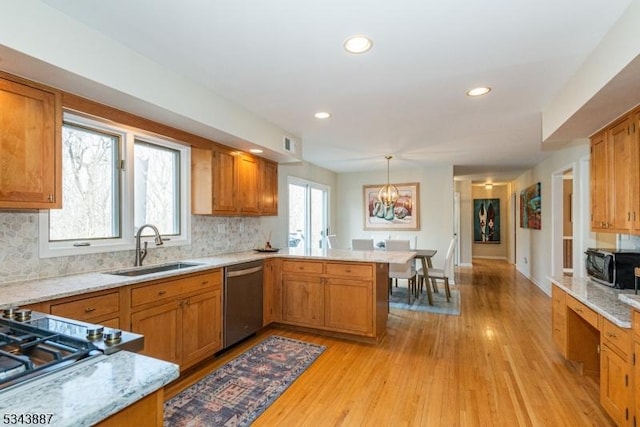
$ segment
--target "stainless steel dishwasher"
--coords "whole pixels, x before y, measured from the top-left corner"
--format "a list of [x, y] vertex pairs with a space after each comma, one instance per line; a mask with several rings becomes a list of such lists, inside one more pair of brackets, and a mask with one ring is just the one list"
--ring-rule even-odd
[[223, 346], [226, 348], [253, 334], [262, 327], [263, 319], [263, 261], [259, 260], [230, 266], [225, 268], [224, 297]]

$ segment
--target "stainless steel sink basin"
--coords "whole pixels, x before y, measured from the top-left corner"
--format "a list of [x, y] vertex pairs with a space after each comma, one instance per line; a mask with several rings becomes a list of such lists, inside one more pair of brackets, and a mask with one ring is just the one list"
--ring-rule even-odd
[[106, 272], [108, 274], [123, 276], [138, 276], [155, 273], [167, 271], [186, 269], [203, 265], [199, 263], [175, 262], [166, 264], [153, 266], [144, 267], [137, 267], [130, 269], [121, 270]]

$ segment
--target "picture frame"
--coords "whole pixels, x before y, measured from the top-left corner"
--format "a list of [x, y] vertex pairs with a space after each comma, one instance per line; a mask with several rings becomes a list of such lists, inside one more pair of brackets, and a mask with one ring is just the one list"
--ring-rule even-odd
[[419, 183], [410, 183], [394, 184], [398, 189], [399, 193], [399, 197], [394, 206], [392, 212], [378, 201], [378, 194], [380, 190], [385, 184], [373, 185], [363, 185], [363, 192], [364, 230], [420, 230], [419, 213]]
[[541, 229], [541, 183], [539, 182], [522, 190], [520, 194], [520, 210], [519, 208], [520, 224], [520, 228], [527, 228], [539, 230]]
[[500, 221], [501, 217], [500, 206], [500, 199], [496, 198], [490, 199], [473, 199], [473, 225], [474, 243], [487, 244], [500, 244]]

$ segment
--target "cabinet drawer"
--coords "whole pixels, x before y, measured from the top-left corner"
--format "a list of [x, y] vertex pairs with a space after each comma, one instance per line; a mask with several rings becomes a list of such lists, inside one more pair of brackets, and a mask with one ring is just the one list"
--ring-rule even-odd
[[373, 266], [369, 264], [337, 263], [326, 263], [326, 274], [334, 276], [355, 277], [365, 279], [371, 279], [373, 275]]
[[51, 314], [83, 321], [109, 314], [115, 313], [119, 313], [119, 292], [114, 292], [108, 294], [85, 298], [53, 305], [51, 307]]
[[296, 261], [288, 260], [283, 260], [283, 272], [298, 273], [306, 273], [323, 274], [323, 262]]
[[133, 288], [131, 292], [131, 306], [134, 307], [153, 302], [174, 299], [196, 291], [220, 288], [222, 280], [221, 270], [215, 270], [214, 272], [181, 278], [145, 286]]
[[598, 314], [593, 310], [589, 308], [585, 305], [570, 295], [567, 295], [566, 298], [567, 306], [575, 312], [592, 326], [597, 329], [599, 329], [598, 322]]
[[603, 319], [601, 334], [602, 339], [604, 343], [614, 350], [618, 352], [621, 357], [627, 358], [630, 351], [631, 341], [630, 334], [630, 330], [622, 328], [614, 324], [607, 319]]

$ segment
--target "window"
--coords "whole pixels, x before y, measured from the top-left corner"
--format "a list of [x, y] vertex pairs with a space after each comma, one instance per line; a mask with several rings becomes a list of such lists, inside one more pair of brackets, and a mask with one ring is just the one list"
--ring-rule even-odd
[[46, 210], [40, 212], [40, 254], [42, 258], [59, 256], [133, 249], [135, 232], [141, 226], [149, 223], [155, 225], [166, 240], [166, 246], [190, 243], [189, 228], [190, 223], [189, 204], [189, 173], [190, 155], [188, 147], [162, 138], [65, 112], [62, 135], [63, 156], [62, 161], [63, 208], [58, 210]]

